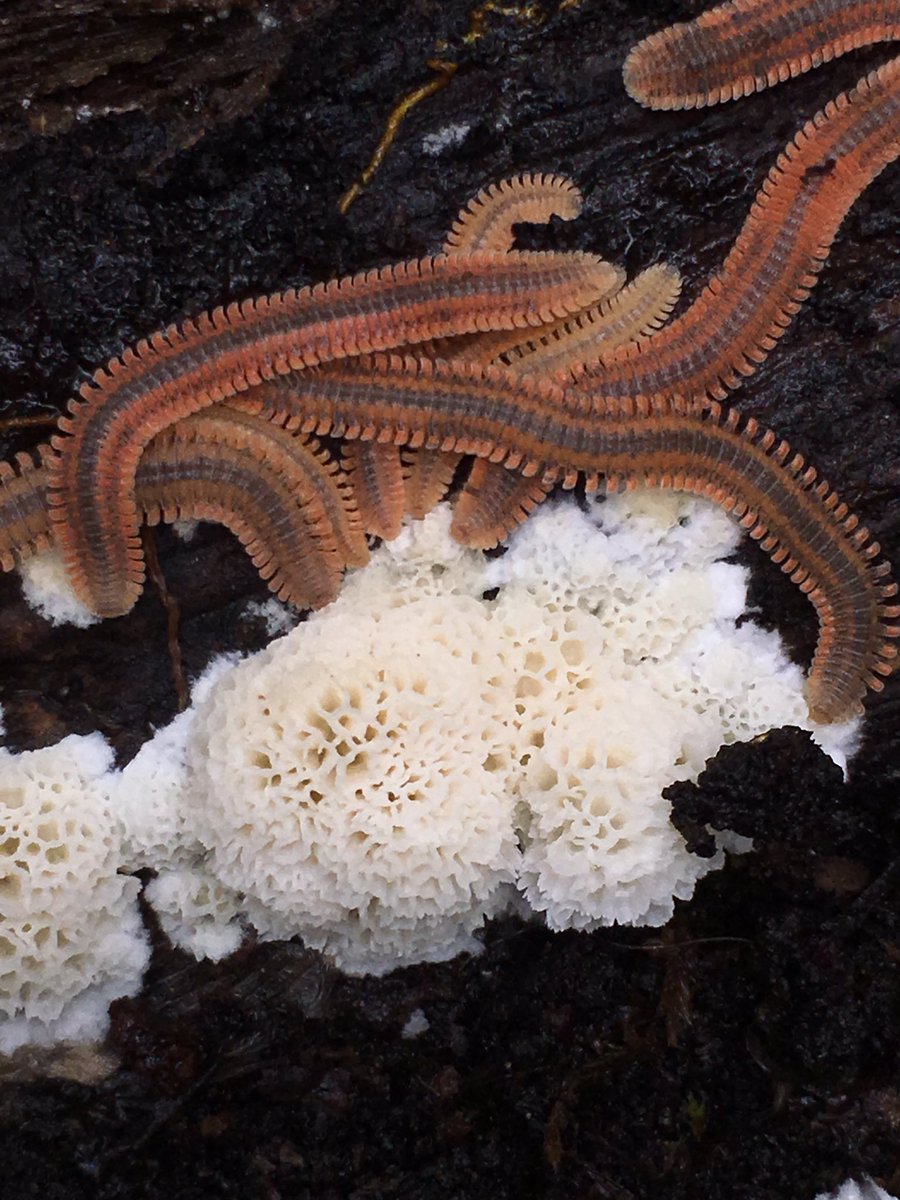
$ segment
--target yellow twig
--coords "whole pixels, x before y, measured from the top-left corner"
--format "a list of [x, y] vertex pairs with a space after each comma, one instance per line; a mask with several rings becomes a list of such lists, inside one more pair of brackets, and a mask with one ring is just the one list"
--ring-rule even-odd
[[434, 59], [428, 61], [427, 66], [438, 73], [437, 77], [409, 93], [397, 103], [387, 120], [384, 132], [375, 150], [369, 163], [360, 176], [347, 190], [340, 199], [338, 207], [343, 216], [350, 206], [372, 179], [382, 163], [399, 130], [401, 124], [411, 109], [421, 101], [434, 94], [448, 84], [457, 70], [457, 63]]

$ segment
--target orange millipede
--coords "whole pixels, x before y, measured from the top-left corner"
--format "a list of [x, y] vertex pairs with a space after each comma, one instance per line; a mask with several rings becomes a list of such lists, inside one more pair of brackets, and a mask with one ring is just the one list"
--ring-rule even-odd
[[506, 368], [377, 356], [365, 376], [351, 367], [307, 372], [298, 380], [277, 379], [259, 390], [260, 415], [296, 430], [471, 455], [491, 463], [500, 463], [545, 487], [560, 482], [571, 487], [582, 474], [595, 486], [603, 479], [690, 491], [705, 495], [730, 511], [810, 597], [819, 615], [820, 636], [808, 684], [810, 710], [819, 720], [832, 721], [857, 712], [866, 687], [878, 689], [895, 660], [900, 608], [888, 602], [898, 593], [878, 547], [829, 486], [775, 434], [713, 403], [704, 413], [679, 400], [607, 399], [512, 374]]
[[900, 8], [893, 0], [729, 0], [692, 20], [665, 28], [638, 43], [627, 56], [623, 72], [626, 89], [637, 102], [656, 109], [696, 108], [738, 98], [796, 76], [861, 46], [900, 38]]
[[[570, 221], [579, 215], [584, 201], [579, 190], [569, 179], [554, 175], [525, 174], [487, 186], [463, 206], [444, 241], [443, 251], [450, 256], [489, 250], [496, 253], [511, 252], [517, 223], [546, 223], [554, 216]], [[440, 501], [451, 483], [461, 456], [408, 447], [402, 456], [407, 507], [412, 516], [423, 516]], [[532, 343], [523, 344], [523, 331], [518, 329], [439, 339], [422, 348], [425, 357], [459, 359], [463, 361], [486, 363], [496, 360], [504, 351], [525, 353]], [[518, 493], [524, 482], [483, 462], [476, 464], [463, 492], [476, 486], [481, 494], [487, 496], [482, 477], [495, 476], [490, 492], [496, 507], [505, 493], [508, 518], [505, 522], [497, 512], [492, 525], [506, 524], [510, 529], [516, 524], [521, 508]], [[620, 292], [626, 273], [608, 263], [606, 278], [597, 277], [598, 289], [590, 307], [582, 311], [587, 320], [598, 311], [598, 305]], [[543, 325], [540, 331], [565, 339], [567, 333], [561, 320]], [[536, 485], [524, 484], [529, 493]]]
[[[182, 421], [152, 441], [141, 458], [136, 479], [136, 503], [149, 525], [181, 518], [211, 520], [223, 524], [237, 536], [273, 593], [299, 608], [318, 608], [335, 598], [344, 565], [362, 565], [369, 556], [359, 519], [346, 486], [334, 483], [335, 465], [325, 460], [317, 446], [248, 415], [217, 409]], [[16, 457], [15, 466], [0, 463], [0, 568], [8, 570], [53, 544], [57, 528], [51, 520], [49, 492], [52, 449], [39, 447], [36, 460], [26, 453]]]
[[[77, 593], [100, 616], [126, 612], [140, 592], [143, 569], [138, 533], [141, 510], [151, 521], [189, 514], [222, 520], [237, 532], [264, 578], [294, 602], [315, 607], [334, 595], [343, 565], [365, 559], [364, 526], [387, 537], [396, 533], [406, 493], [420, 510], [432, 504], [463, 454], [476, 458], [452, 528], [467, 543], [486, 546], [509, 531], [555, 485], [614, 489], [642, 484], [707, 495], [730, 513], [813, 601], [821, 628], [807, 687], [810, 713], [825, 722], [856, 713], [867, 687], [878, 689], [897, 659], [897, 588], [875, 542], [813, 468], [772, 433], [716, 403], [767, 355], [809, 292], [846, 210], [900, 146], [900, 58], [876, 71], [805, 124], [773, 166], [723, 267], [684, 315], [660, 331], [675, 290], [631, 315], [651, 335], [605, 352], [584, 342], [597, 314], [602, 322], [624, 280], [622, 272], [587, 254], [522, 254], [511, 250], [514, 222], [577, 214], [581, 194], [561, 176], [527, 176], [485, 189], [462, 211], [441, 256], [232, 305], [157, 333], [122, 352], [84, 386], [38, 465], [26, 455], [0, 467], [0, 566], [7, 568], [52, 541], [58, 545]], [[342, 469], [308, 438], [325, 435], [344, 440]], [[376, 352], [411, 346], [425, 357], [387, 357]], [[482, 366], [502, 351], [505, 363]]]
[[585, 387], [598, 389], [609, 396], [678, 394], [701, 403], [723, 398], [762, 362], [788, 327], [820, 272], [841, 222], [854, 201], [900, 151], [900, 57], [868, 75], [852, 91], [831, 102], [801, 129], [781, 154], [758, 193], [742, 229], [724, 263], [689, 308], [654, 335], [625, 346], [583, 370]]
[[161, 331], [124, 350], [83, 386], [52, 442], [57, 455], [50, 464], [50, 505], [63, 558], [77, 595], [97, 615], [114, 616], [128, 611], [139, 594], [144, 575], [133, 486], [140, 454], [151, 438], [178, 420], [274, 376], [320, 363], [448, 334], [537, 325], [579, 310], [597, 294], [596, 277], [606, 277], [606, 264], [590, 255], [514, 253], [498, 255], [456, 256], [418, 260], [362, 275], [230, 305]]

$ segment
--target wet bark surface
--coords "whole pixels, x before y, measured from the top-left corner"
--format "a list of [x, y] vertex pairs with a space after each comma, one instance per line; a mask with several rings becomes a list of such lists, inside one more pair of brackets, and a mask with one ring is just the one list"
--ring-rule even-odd
[[[672, 789], [676, 820], [700, 853], [708, 821], [754, 836], [758, 849], [704, 880], [666, 929], [556, 936], [514, 920], [491, 924], [482, 957], [397, 972], [382, 980], [346, 980], [298, 946], [249, 947], [223, 965], [195, 964], [159, 940], [143, 994], [115, 1005], [110, 1047], [119, 1065], [98, 1083], [10, 1077], [0, 1088], [3, 1197], [406, 1197], [682, 1198], [808, 1197], [859, 1171], [900, 1192], [900, 876], [898, 687], [870, 704], [865, 740], [848, 782], [796, 731], [724, 752], [697, 786]], [[170, 40], [133, 77], [135, 106], [82, 97], [91, 115], [49, 130], [18, 123], [5, 143], [0, 221], [0, 458], [47, 436], [32, 420], [60, 412], [79, 377], [130, 341], [182, 315], [226, 301], [434, 252], [459, 206], [483, 184], [527, 169], [569, 174], [587, 194], [586, 213], [574, 224], [523, 230], [521, 244], [594, 249], [633, 273], [664, 258], [683, 270], [688, 300], [726, 253], [768, 168], [802, 122], [890, 53], [875, 47], [737, 105], [685, 114], [645, 113], [621, 89], [621, 60], [636, 39], [703, 6], [690, 2], [492, 5], [343, 1], [310, 22], [301, 5], [233, 5], [234, 17], [277, 35], [284, 56], [257, 92], [245, 86], [261, 59], [244, 27], [216, 31], [216, 70], [199, 75]], [[900, 563], [900, 421], [896, 393], [900, 250], [889, 169], [852, 209], [818, 285], [785, 339], [737, 398], [821, 468]], [[132, 615], [84, 630], [53, 627], [25, 607], [16, 576], [0, 576], [0, 689], [8, 746], [19, 751], [99, 728], [125, 762], [177, 709], [165, 609], [151, 583]], [[189, 678], [221, 651], [257, 649], [267, 636], [246, 602], [268, 595], [235, 540], [206, 525], [190, 543], [165, 530], [154, 534], [166, 585], [180, 608], [179, 640]], [[816, 624], [805, 600], [752, 545], [753, 603], [803, 661], [810, 657]], [[381, 166], [344, 214], [338, 202], [365, 169], [397, 100], [435, 77], [435, 58], [459, 65], [447, 85], [410, 110]], [[129, 62], [124, 24], [109, 35], [119, 67], [92, 75], [47, 57], [45, 93], [72, 99], [78, 88], [124, 87]], [[129, 21], [165, 21], [178, 11], [199, 39], [204, 4], [120, 4]], [[417, 1009], [429, 1026], [414, 1039], [400, 1033]], [[0, 64], [15, 44], [0, 27]], [[228, 110], [228, 87], [245, 90]]]
[[0, 77], [5, 81], [0, 106], [0, 148], [10, 149], [110, 114], [137, 111], [151, 114], [168, 132], [168, 154], [186, 148], [212, 126], [254, 111], [283, 67], [298, 32], [329, 11], [329, 1], [288, 0], [127, 0], [9, 0], [0, 16]]

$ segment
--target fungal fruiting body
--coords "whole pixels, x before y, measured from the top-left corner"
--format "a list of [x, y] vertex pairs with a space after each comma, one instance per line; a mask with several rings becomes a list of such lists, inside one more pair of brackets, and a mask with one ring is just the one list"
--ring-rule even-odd
[[894, 0], [729, 0], [689, 22], [676, 24], [649, 36], [631, 50], [624, 67], [624, 82], [629, 94], [641, 104], [658, 109], [696, 108], [745, 96], [800, 74], [858, 47], [900, 38], [900, 11]]
[[[264, 939], [299, 935], [349, 972], [383, 972], [406, 962], [445, 958], [469, 948], [485, 916], [503, 909], [513, 888], [555, 929], [663, 923], [714, 862], [693, 857], [672, 827], [662, 789], [675, 779], [696, 777], [718, 745], [786, 723], [810, 726], [799, 688], [800, 671], [753, 621], [735, 622], [746, 602], [746, 569], [721, 560], [737, 543], [738, 531], [721, 511], [692, 497], [638, 491], [584, 507], [551, 502], [511, 538], [507, 554], [493, 560], [460, 547], [449, 535], [450, 511], [440, 508], [376, 550], [368, 570], [351, 576], [336, 603], [203, 686], [195, 704], [122, 772], [120, 809], [139, 865], [152, 865], [167, 883], [148, 897], [182, 946], [233, 936], [234, 913], [242, 913]], [[155, 761], [164, 765], [179, 762], [164, 793], [146, 789]], [[837, 755], [848, 730], [818, 729], [815, 734]]]
[[471, 932], [506, 905], [504, 886], [514, 883], [518, 852], [512, 824], [513, 797], [504, 790], [502, 774], [484, 768], [493, 750], [489, 681], [495, 656], [484, 640], [488, 630], [476, 600], [465, 604], [415, 603], [358, 617], [352, 630], [329, 613], [305, 636], [289, 636], [225, 676], [198, 712], [192, 747], [194, 806], [187, 828], [208, 851], [206, 872], [244, 898], [241, 906], [263, 937], [285, 938], [301, 932], [306, 943], [334, 954], [345, 969], [380, 972], [405, 962], [447, 958], [474, 946]]
[[[810, 727], [800, 691], [800, 669], [786, 660], [775, 636], [737, 618], [746, 604], [746, 568], [720, 560], [735, 548], [739, 531], [720, 509], [690, 497], [641, 490], [600, 503], [550, 503], [511, 539], [507, 554], [491, 560], [454, 542], [446, 505], [375, 551], [369, 568], [352, 576], [336, 602], [244, 662], [219, 661], [194, 688], [194, 705], [154, 737], [121, 772], [110, 772], [111, 753], [98, 734], [16, 757], [0, 752], [5, 801], [0, 842], [6, 880], [0, 930], [0, 1047], [103, 1034], [109, 999], [136, 990], [149, 953], [135, 905], [138, 882], [124, 872], [154, 871], [143, 895], [174, 942], [198, 957], [220, 958], [238, 948], [248, 922], [262, 939], [301, 936], [348, 972], [378, 972], [479, 948], [475, 933], [514, 896], [554, 929], [589, 929], [612, 924], [662, 925], [700, 877], [723, 861], [692, 856], [671, 824], [663, 787], [677, 779], [696, 778], [717, 746], [786, 723]], [[814, 735], [841, 761], [853, 729], [819, 728]]]
[[110, 805], [104, 781], [113, 756], [97, 733], [89, 738], [70, 737], [51, 747], [14, 756], [0, 749], [0, 878], [2, 897], [0, 916], [0, 1053], [8, 1053], [26, 1042], [47, 1043], [65, 1038], [86, 1040], [102, 1036], [107, 1026], [107, 1008], [112, 999], [137, 992], [149, 957], [149, 945], [137, 908], [139, 880], [120, 874], [122, 829]]
[[[722, 857], [697, 859], [671, 825], [663, 788], [677, 779], [696, 778], [717, 746], [784, 724], [811, 726], [800, 693], [800, 669], [786, 660], [775, 636], [737, 618], [746, 605], [746, 568], [720, 560], [734, 550], [739, 532], [720, 509], [689, 497], [641, 490], [600, 503], [550, 504], [514, 536], [505, 556], [491, 559], [463, 548], [449, 536], [450, 512], [445, 506], [378, 549], [368, 570], [352, 576], [336, 603], [242, 663], [220, 660], [194, 688], [194, 705], [154, 737], [121, 772], [110, 772], [111, 751], [97, 734], [15, 757], [0, 751], [4, 806], [0, 820], [4, 904], [0, 924], [0, 1049], [104, 1034], [110, 999], [137, 991], [149, 955], [136, 904], [139, 868], [155, 872], [143, 895], [172, 941], [198, 957], [220, 958], [238, 948], [248, 921], [262, 939], [300, 936], [350, 973], [375, 972], [479, 949], [476, 934], [487, 916], [503, 911], [513, 893], [553, 929], [589, 929], [612, 924], [661, 925]], [[819, 728], [814, 734], [840, 762], [852, 743], [853, 729]]]

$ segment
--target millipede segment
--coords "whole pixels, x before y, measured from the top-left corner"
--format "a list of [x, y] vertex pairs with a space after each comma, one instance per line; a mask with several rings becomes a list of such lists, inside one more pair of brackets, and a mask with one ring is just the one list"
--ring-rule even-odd
[[153, 440], [141, 460], [137, 495], [148, 524], [184, 518], [218, 521], [236, 534], [263, 579], [275, 594], [301, 608], [319, 608], [333, 600], [338, 593], [343, 566], [337, 543], [316, 488], [303, 468], [298, 471], [296, 457], [280, 443], [290, 439], [283, 430], [254, 428], [251, 418], [234, 419], [211, 413], [189, 417]]
[[12, 463], [0, 462], [0, 570], [11, 571], [33, 555], [47, 549], [53, 542], [47, 514], [47, 477], [46, 460], [50, 453], [49, 446], [39, 447], [35, 457], [25, 452], [17, 454]]
[[553, 487], [536, 478], [524, 476], [481, 458], [473, 461], [466, 484], [454, 505], [451, 533], [456, 540], [469, 548], [486, 550], [496, 547], [548, 496]]
[[114, 616], [128, 611], [139, 594], [144, 575], [133, 486], [140, 454], [151, 438], [182, 418], [272, 378], [321, 363], [441, 336], [539, 325], [580, 310], [593, 300], [608, 268], [590, 254], [523, 253], [427, 258], [326, 284], [231, 305], [150, 336], [112, 360], [85, 385], [52, 443], [58, 454], [51, 464], [51, 507], [65, 564], [79, 598], [97, 615]]
[[[368, 553], [359, 518], [342, 484], [341, 514], [328, 511], [336, 491], [333, 476], [336, 467], [325, 459], [321, 448], [247, 415], [217, 409], [182, 421], [153, 440], [141, 458], [136, 479], [136, 502], [143, 519], [151, 525], [185, 518], [219, 522], [237, 536], [273, 593], [299, 608], [319, 608], [337, 596], [343, 566], [364, 564]], [[0, 568], [8, 570], [53, 544], [56, 527], [52, 522], [48, 492], [52, 449], [41, 446], [38, 462], [23, 454], [17, 460], [18, 472], [0, 463]]]
[[743, 97], [796, 76], [861, 46], [900, 38], [900, 12], [896, 0], [729, 0], [689, 22], [673, 25], [649, 36], [631, 50], [622, 69], [626, 90], [639, 104], [656, 109], [691, 109]]
[[[527, 373], [548, 376], [566, 374], [574, 365], [592, 362], [619, 346], [656, 330], [668, 317], [680, 292], [680, 275], [663, 264], [649, 269], [625, 288], [625, 271], [610, 264], [606, 285], [593, 304], [572, 317], [551, 321], [524, 338], [521, 330], [491, 332], [460, 339], [447, 339], [428, 347], [427, 357], [481, 363], [501, 362]], [[444, 244], [447, 253], [489, 248], [496, 251], [512, 249], [516, 222], [547, 222], [554, 215], [573, 220], [581, 212], [582, 196], [570, 181], [558, 176], [526, 175], [484, 188], [460, 213]], [[518, 478], [494, 464], [480, 461], [472, 470], [457, 503], [455, 530], [464, 544], [485, 548], [496, 545], [548, 495], [551, 487], [533, 479]], [[422, 449], [405, 451], [407, 510], [420, 517], [445, 495], [461, 457]]]
[[503, 333], [482, 335], [486, 339], [492, 339], [498, 352], [491, 361], [500, 361], [524, 373], [538, 373], [547, 377], [563, 376], [600, 361], [621, 347], [653, 336], [667, 321], [680, 295], [682, 283], [680, 273], [674, 267], [661, 263], [644, 270], [630, 282], [603, 298], [601, 302], [572, 317], [551, 324], [537, 331], [526, 341], [520, 336]]
[[[523, 341], [520, 334], [482, 334], [479, 343], [483, 358], [472, 360], [505, 364], [520, 373], [564, 380], [577, 365], [586, 365], [600, 358], [602, 354], [643, 336], [649, 336], [666, 321], [680, 293], [681, 279], [677, 271], [663, 263], [645, 270], [630, 283], [611, 292], [596, 305], [564, 321], [555, 322], [539, 330], [533, 340]], [[553, 486], [534, 479], [516, 476], [498, 466], [480, 460], [474, 466], [457, 500], [453, 532], [464, 545], [485, 550], [497, 545], [548, 496]]]
[[[479, 252], [507, 253], [513, 250], [517, 223], [545, 224], [554, 216], [568, 221], [577, 218], [584, 202], [579, 189], [567, 178], [555, 175], [525, 174], [485, 187], [461, 209], [444, 242], [444, 252], [449, 255]], [[408, 448], [404, 451], [403, 462], [407, 512], [420, 518], [443, 498], [453, 479], [461, 456]], [[485, 363], [494, 361], [505, 351], [517, 352], [522, 346], [522, 330], [505, 330], [457, 338], [442, 338], [425, 347], [426, 357]], [[585, 313], [596, 311], [597, 305], [620, 290], [626, 274], [619, 268], [607, 263], [605, 276], [597, 279], [598, 289]], [[518, 514], [521, 508], [515, 493], [518, 485], [499, 469], [492, 494], [497, 501], [504, 491], [508, 492], [508, 512]], [[540, 332], [556, 330], [565, 318], [539, 326]], [[489, 476], [496, 469], [484, 463], [479, 470]], [[511, 529], [517, 520], [506, 522]], [[494, 524], [502, 523], [498, 513]]]
[[815, 283], [843, 219], [858, 196], [900, 152], [900, 59], [894, 59], [862, 80], [851, 92], [839, 96], [804, 126], [779, 157], [759, 191], [741, 231], [725, 261], [692, 305], [653, 336], [624, 346], [593, 367], [584, 368], [584, 385], [612, 397], [681, 395], [701, 404], [721, 398], [754, 372], [782, 336]]
[[274, 440], [277, 453], [290, 459], [286, 472], [303, 478], [303, 488], [310, 487], [315, 490], [323, 511], [329, 539], [334, 539], [342, 565], [346, 567], [362, 567], [370, 560], [364, 525], [352, 484], [334, 457], [313, 437], [293, 434], [261, 414], [265, 411], [264, 399], [268, 385], [263, 384], [206, 411], [209, 417], [238, 426], [243, 422], [258, 435], [268, 432]]
[[483, 189], [462, 208], [445, 240], [443, 249], [446, 254], [468, 254], [485, 252], [504, 253], [513, 249], [515, 235], [514, 226], [521, 223], [547, 224], [554, 215], [566, 221], [579, 217], [583, 204], [581, 192], [572, 181], [561, 176], [529, 173], [489, 185]]
[[341, 453], [341, 467], [350, 485], [360, 512], [362, 523], [367, 533], [388, 540], [397, 536], [400, 530], [405, 509], [404, 469], [398, 448], [377, 443], [347, 440]]

